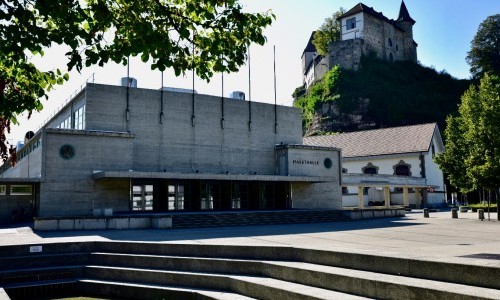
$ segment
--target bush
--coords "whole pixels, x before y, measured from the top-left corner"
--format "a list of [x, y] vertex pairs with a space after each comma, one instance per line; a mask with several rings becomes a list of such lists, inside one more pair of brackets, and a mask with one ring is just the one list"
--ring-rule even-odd
[[[485, 204], [472, 204], [468, 206], [470, 206], [472, 210], [472, 212], [477, 212], [478, 209], [484, 209], [485, 212], [489, 211], [488, 210], [488, 206]], [[495, 204], [490, 204], [490, 212], [497, 212], [497, 205]]]

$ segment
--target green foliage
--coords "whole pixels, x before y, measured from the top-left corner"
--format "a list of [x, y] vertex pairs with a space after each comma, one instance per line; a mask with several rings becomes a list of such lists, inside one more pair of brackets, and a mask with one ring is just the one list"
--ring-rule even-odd
[[337, 19], [346, 12], [342, 7], [330, 17], [326, 18], [324, 22], [321, 26], [315, 33], [312, 42], [316, 48], [317, 52], [321, 55], [328, 55], [328, 45], [332, 42], [336, 41], [340, 39], [341, 30], [339, 22], [338, 23]]
[[465, 163], [464, 159], [466, 156], [468, 146], [463, 138], [463, 129], [461, 125], [461, 120], [459, 116], [454, 116], [450, 115], [446, 120], [447, 125], [444, 134], [446, 147], [445, 152], [438, 154], [435, 158], [436, 163], [439, 165], [440, 169], [446, 173], [451, 185], [457, 188], [463, 193], [466, 193], [473, 190], [473, 187], [467, 176]]
[[389, 127], [433, 122], [437, 122], [444, 129], [446, 116], [455, 111], [461, 95], [469, 84], [469, 80], [457, 80], [444, 71], [438, 73], [436, 70], [407, 61], [396, 62], [392, 63], [365, 57], [361, 61], [362, 68], [357, 72], [346, 72], [340, 83], [341, 89], [341, 96], [339, 103], [342, 109], [348, 112], [354, 108], [355, 100], [361, 98], [371, 99], [369, 105], [366, 116], [381, 127]]
[[474, 77], [479, 78], [486, 73], [489, 73], [495, 75], [500, 76], [500, 13], [487, 18], [481, 23], [475, 36], [471, 43], [471, 49], [468, 53], [466, 59], [472, 68], [470, 70]]
[[331, 69], [324, 75], [323, 79], [317, 82], [309, 88], [309, 89], [305, 94], [294, 101], [294, 106], [302, 109], [303, 115], [303, 126], [306, 128], [311, 125], [315, 111], [319, 108], [320, 103], [334, 101], [339, 98], [337, 84], [341, 75], [341, 67], [337, 66]]
[[[365, 57], [361, 61], [362, 67], [358, 72], [343, 70], [337, 66], [320, 81], [311, 87], [305, 96], [300, 97], [295, 100], [295, 106], [303, 109], [304, 115], [304, 131], [307, 132], [315, 114], [320, 116], [318, 103], [335, 101], [340, 113], [348, 115], [354, 112], [362, 114], [367, 119], [376, 124], [376, 127], [387, 127], [416, 124], [431, 122], [438, 122], [440, 128], [445, 128], [446, 116], [457, 111], [457, 107], [460, 97], [470, 84], [470, 80], [457, 80], [442, 70], [442, 72], [410, 62], [396, 62], [392, 63], [381, 61], [375, 58]], [[359, 111], [360, 99], [369, 99], [369, 104], [363, 111]], [[329, 128], [334, 131], [352, 131], [358, 128], [345, 127]]]
[[486, 74], [481, 80], [478, 87], [472, 85], [462, 96], [458, 116], [448, 118], [449, 126], [445, 132], [446, 144], [446, 151], [438, 156], [436, 161], [445, 173], [449, 174], [451, 183], [464, 191], [482, 189], [497, 190], [500, 186], [500, 140], [500, 84], [500, 77]]
[[0, 135], [0, 153], [6, 158], [5, 131], [9, 130], [10, 122], [16, 122], [16, 116], [23, 112], [43, 109], [39, 98], [47, 97], [46, 93], [55, 85], [61, 84], [69, 78], [67, 74], [57, 70], [46, 72], [40, 70], [30, 62], [29, 55], [43, 55], [43, 50], [54, 44], [67, 45], [70, 50], [66, 53], [68, 70], [75, 68], [79, 71], [85, 66], [97, 64], [101, 66], [110, 61], [125, 64], [130, 56], [140, 56], [143, 61], [152, 61], [152, 68], [162, 70], [172, 68], [177, 76], [188, 70], [195, 70], [198, 76], [207, 80], [216, 72], [235, 72], [245, 62], [248, 46], [252, 43], [265, 44], [263, 29], [271, 24], [275, 16], [271, 13], [244, 13], [238, 0], [149, 0], [137, 1], [93, 0], [34, 0], [30, 1], [11, 0], [0, 2], [0, 105], [0, 122], [2, 131]]

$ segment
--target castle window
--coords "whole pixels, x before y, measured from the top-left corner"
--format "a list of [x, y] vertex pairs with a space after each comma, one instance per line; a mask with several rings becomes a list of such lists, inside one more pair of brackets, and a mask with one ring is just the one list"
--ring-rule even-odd
[[397, 52], [399, 49], [398, 45], [397, 46], [397, 43], [395, 47]]
[[392, 47], [393, 45], [391, 37], [390, 39], [389, 37], [388, 42], [389, 47]]
[[350, 18], [346, 20], [346, 29], [349, 30], [356, 28], [356, 18], [354, 17], [352, 18]]
[[348, 173], [348, 170], [346, 168], [342, 168], [342, 173], [345, 173], [343, 174]]

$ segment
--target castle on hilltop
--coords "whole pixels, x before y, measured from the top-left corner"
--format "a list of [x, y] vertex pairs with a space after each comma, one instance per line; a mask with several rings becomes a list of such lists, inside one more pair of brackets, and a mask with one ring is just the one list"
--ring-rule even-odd
[[335, 65], [339, 65], [343, 68], [357, 71], [360, 66], [360, 61], [362, 56], [372, 55], [382, 60], [391, 61], [410, 61], [417, 62], [417, 44], [413, 39], [413, 26], [416, 22], [410, 15], [403, 0], [402, 0], [398, 17], [395, 21], [387, 17], [362, 3], [356, 5], [338, 18], [341, 28], [341, 35], [339, 40], [331, 43], [328, 48], [328, 54], [324, 56], [318, 54], [312, 40], [315, 32], [313, 32], [302, 55], [303, 82], [306, 88], [323, 77], [326, 72]]

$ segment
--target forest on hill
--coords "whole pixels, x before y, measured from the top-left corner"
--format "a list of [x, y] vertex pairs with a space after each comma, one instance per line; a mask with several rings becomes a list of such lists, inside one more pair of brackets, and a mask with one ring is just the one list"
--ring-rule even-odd
[[423, 66], [409, 61], [393, 62], [382, 61], [372, 57], [363, 57], [359, 71], [344, 70], [337, 66], [328, 71], [325, 76], [306, 91], [303, 87], [297, 88], [294, 93], [294, 106], [303, 109], [303, 127], [305, 135], [327, 134], [333, 132], [347, 132], [367, 129], [399, 126], [435, 122], [444, 130], [446, 117], [457, 112], [460, 97], [471, 84], [471, 80], [456, 79], [444, 71], [439, 72], [432, 68]]

